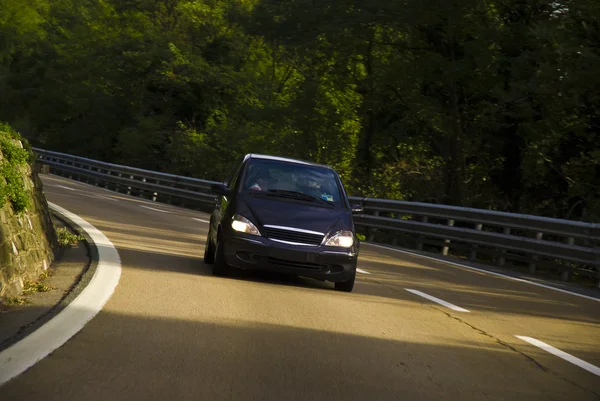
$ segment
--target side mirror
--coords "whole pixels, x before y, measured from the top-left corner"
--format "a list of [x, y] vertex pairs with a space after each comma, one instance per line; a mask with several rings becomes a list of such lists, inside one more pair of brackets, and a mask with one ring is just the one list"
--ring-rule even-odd
[[358, 214], [362, 213], [364, 209], [363, 209], [362, 205], [356, 204], [352, 205], [351, 206], [351, 210], [353, 214]]
[[216, 194], [224, 196], [229, 196], [230, 194], [230, 190], [223, 184], [212, 184], [211, 187], [211, 191], [215, 193]]

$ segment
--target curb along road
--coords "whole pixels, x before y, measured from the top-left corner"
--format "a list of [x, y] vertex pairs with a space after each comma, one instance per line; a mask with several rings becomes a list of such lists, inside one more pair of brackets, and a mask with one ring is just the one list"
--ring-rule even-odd
[[119, 281], [121, 273], [121, 264], [119, 254], [110, 240], [101, 232], [92, 225], [80, 217], [57, 205], [49, 202], [50, 208], [62, 218], [66, 220], [84, 234], [89, 243], [93, 258], [92, 263], [96, 265], [96, 270], [90, 282], [74, 300], [57, 315], [31, 334], [0, 353], [0, 386], [22, 373], [65, 343], [85, 326], [102, 308], [112, 295]]

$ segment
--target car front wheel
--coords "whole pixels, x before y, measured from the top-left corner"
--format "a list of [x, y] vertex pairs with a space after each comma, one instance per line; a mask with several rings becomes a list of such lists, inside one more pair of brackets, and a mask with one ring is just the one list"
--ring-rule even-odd
[[209, 231], [206, 242], [204, 251], [204, 255], [203, 259], [206, 264], [210, 264], [214, 263], [215, 255], [215, 250], [214, 245], [211, 240], [211, 236]]
[[339, 282], [334, 283], [334, 286], [335, 290], [345, 292], [351, 292], [353, 289], [355, 281], [356, 274], [355, 270], [347, 281]]
[[224, 245], [222, 239], [218, 238], [215, 251], [214, 263], [213, 265], [212, 274], [216, 276], [225, 276], [229, 269], [229, 267], [226, 262], [224, 252]]

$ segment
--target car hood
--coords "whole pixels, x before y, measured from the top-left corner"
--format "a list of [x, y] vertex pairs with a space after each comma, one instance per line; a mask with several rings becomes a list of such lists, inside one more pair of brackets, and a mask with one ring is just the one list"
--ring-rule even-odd
[[343, 209], [315, 206], [302, 202], [287, 201], [274, 198], [248, 196], [241, 199], [239, 213], [251, 219], [261, 227], [267, 225], [274, 225], [291, 227], [314, 231], [322, 232], [327, 234], [333, 230], [348, 229], [352, 229], [352, 223], [349, 211]]

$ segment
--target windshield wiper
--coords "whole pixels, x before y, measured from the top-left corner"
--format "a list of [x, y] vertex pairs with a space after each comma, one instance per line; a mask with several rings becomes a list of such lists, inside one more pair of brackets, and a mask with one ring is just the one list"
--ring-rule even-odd
[[268, 190], [268, 194], [273, 194], [271, 195], [277, 196], [312, 202], [317, 201], [326, 204], [330, 206], [335, 206], [334, 203], [317, 197], [300, 192], [296, 191], [284, 190]]

